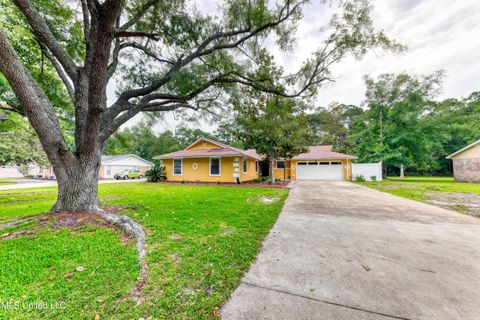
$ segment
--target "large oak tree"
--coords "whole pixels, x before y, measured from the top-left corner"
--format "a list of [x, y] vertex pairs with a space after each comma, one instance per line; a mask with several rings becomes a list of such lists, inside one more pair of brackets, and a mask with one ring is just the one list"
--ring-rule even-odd
[[[97, 178], [101, 155], [106, 141], [116, 130], [134, 116], [143, 113], [191, 110], [213, 114], [229, 94], [242, 85], [288, 97], [314, 96], [320, 84], [331, 79], [329, 70], [332, 65], [350, 54], [360, 57], [369, 49], [377, 46], [390, 47], [396, 46], [387, 37], [372, 26], [370, 2], [366, 0], [337, 1], [339, 12], [324, 24], [328, 28], [322, 29], [323, 41], [296, 73], [279, 76], [272, 85], [272, 79], [264, 78], [256, 70], [267, 52], [266, 45], [273, 38], [280, 49], [292, 50], [295, 28], [302, 16], [302, 7], [309, 4], [304, 0], [285, 0], [274, 3], [263, 0], [226, 0], [221, 3], [217, 13], [206, 14], [195, 8], [195, 3], [182, 0], [82, 0], [67, 2], [56, 0], [2, 0], [2, 16], [0, 20], [0, 70], [16, 97], [16, 101], [8, 103], [8, 109], [26, 116], [37, 135], [54, 169], [58, 182], [58, 198], [53, 210], [82, 211], [99, 211]], [[38, 79], [25, 63], [25, 55], [31, 54], [30, 50], [19, 50], [12, 41], [12, 35], [20, 26], [34, 38], [30, 49], [40, 50], [55, 70], [69, 97], [74, 110], [74, 145], [67, 143], [60, 121], [62, 107], [44, 91]], [[113, 102], [107, 104], [107, 85], [114, 82], [118, 94]], [[8, 14], [3, 10], [8, 4], [14, 14]]]

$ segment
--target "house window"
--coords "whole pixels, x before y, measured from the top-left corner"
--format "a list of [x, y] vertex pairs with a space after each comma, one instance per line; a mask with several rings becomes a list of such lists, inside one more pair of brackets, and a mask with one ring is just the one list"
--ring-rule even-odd
[[220, 158], [210, 158], [210, 175], [213, 176], [219, 176], [221, 175], [220, 162]]
[[174, 159], [173, 162], [174, 162], [173, 169], [173, 175], [182, 175], [182, 161], [183, 163], [182, 159]]
[[332, 160], [331, 165], [340, 165], [343, 163], [339, 161], [333, 161]]
[[247, 160], [245, 157], [243, 160], [243, 172], [246, 173], [247, 173], [247, 168], [248, 170], [247, 164]]
[[255, 171], [257, 174], [258, 170], [258, 161], [255, 161]]
[[111, 175], [111, 166], [107, 166], [106, 169], [106, 174], [107, 176]]
[[276, 164], [276, 168], [279, 169], [284, 169], [285, 167], [285, 161], [277, 161]]

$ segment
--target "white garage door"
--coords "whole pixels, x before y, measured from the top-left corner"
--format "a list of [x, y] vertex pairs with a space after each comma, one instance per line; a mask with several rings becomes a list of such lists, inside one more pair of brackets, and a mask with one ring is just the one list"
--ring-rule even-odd
[[307, 162], [298, 162], [296, 171], [297, 175], [297, 180], [344, 180], [344, 176], [343, 165], [339, 161], [331, 162], [319, 162], [309, 161]]

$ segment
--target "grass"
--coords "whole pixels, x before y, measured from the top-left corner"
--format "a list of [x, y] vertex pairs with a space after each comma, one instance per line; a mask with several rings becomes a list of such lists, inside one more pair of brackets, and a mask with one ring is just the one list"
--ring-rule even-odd
[[[97, 313], [104, 319], [135, 319], [151, 316], [162, 319], [206, 319], [215, 318], [215, 311], [228, 298], [255, 257], [261, 242], [275, 221], [287, 195], [287, 190], [283, 189], [163, 185], [140, 183], [122, 184], [100, 184], [101, 202], [124, 206], [126, 214], [143, 224], [147, 232], [149, 279], [143, 290], [146, 300], [138, 306], [126, 297], [138, 281], [138, 269], [136, 254], [132, 241], [125, 244], [119, 241], [119, 234], [109, 229], [88, 227], [73, 229], [38, 229], [33, 237], [20, 236], [10, 240], [0, 241], [0, 301], [61, 303], [66, 310], [50, 308], [40, 310], [3, 308], [0, 313], [6, 319], [93, 319]], [[56, 187], [46, 188], [0, 191], [0, 219], [7, 220], [40, 213], [50, 208], [54, 202]], [[266, 204], [258, 200], [258, 195], [279, 198], [278, 202]], [[82, 272], [75, 271], [76, 266], [84, 266], [86, 270]], [[66, 279], [62, 276], [74, 271], [74, 276]], [[14, 232], [14, 228], [0, 232]]]
[[453, 192], [467, 193], [480, 194], [480, 184], [476, 183], [471, 183], [455, 182], [452, 177], [406, 177], [403, 179], [391, 177], [380, 182], [364, 182], [358, 183], [381, 191], [390, 193], [402, 197], [419, 201], [424, 201], [429, 193], [444, 192], [452, 193]]
[[0, 186], [4, 185], [8, 185], [15, 184], [18, 182], [14, 181], [16, 179], [8, 178], [0, 178]]

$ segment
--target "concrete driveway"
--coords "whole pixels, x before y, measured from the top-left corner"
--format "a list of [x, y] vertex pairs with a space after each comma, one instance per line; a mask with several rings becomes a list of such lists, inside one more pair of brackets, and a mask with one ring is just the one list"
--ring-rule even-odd
[[295, 184], [275, 225], [266, 239], [256, 261], [222, 310], [222, 319], [290, 319], [480, 319], [480, 220], [436, 207], [401, 198], [347, 182], [308, 181]]

